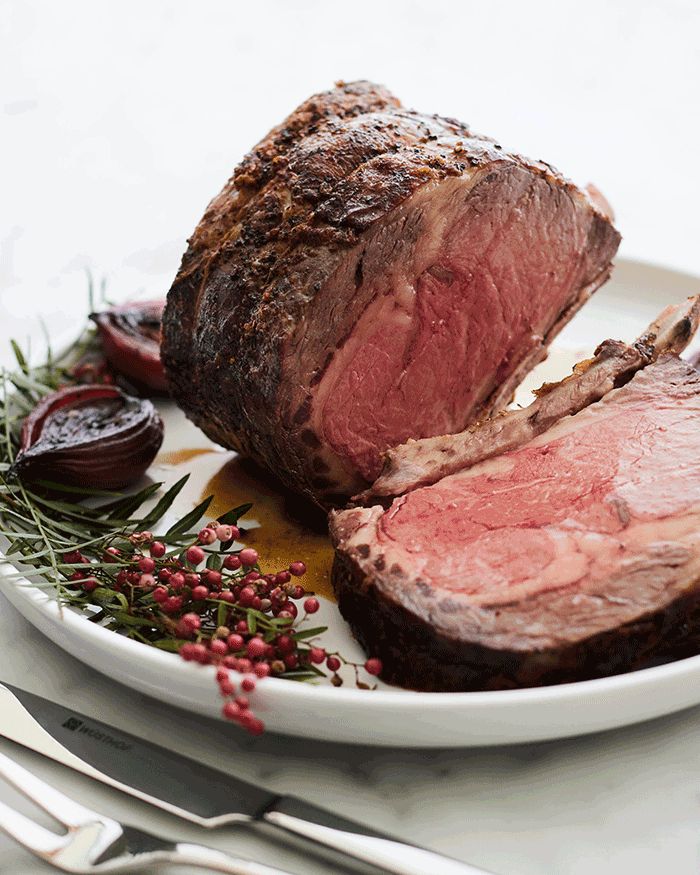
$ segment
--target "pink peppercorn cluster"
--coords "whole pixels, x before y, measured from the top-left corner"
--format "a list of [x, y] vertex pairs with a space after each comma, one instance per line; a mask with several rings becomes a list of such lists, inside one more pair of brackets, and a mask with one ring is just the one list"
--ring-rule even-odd
[[248, 697], [244, 694], [254, 692], [256, 685], [252, 678], [246, 677], [240, 682], [240, 689], [233, 683], [229, 672], [224, 667], [217, 670], [216, 678], [221, 695], [227, 699], [223, 707], [222, 712], [225, 718], [237, 723], [253, 735], [260, 735], [264, 730], [264, 723], [252, 713]]
[[128, 537], [128, 547], [107, 546], [98, 560], [88, 558], [78, 549], [63, 555], [64, 564], [75, 567], [63, 571], [72, 587], [90, 595], [100, 586], [125, 596], [132, 612], [141, 616], [150, 609], [154, 621], [180, 643], [179, 651], [184, 660], [217, 666], [221, 692], [227, 700], [222, 713], [254, 733], [262, 731], [262, 724], [244, 704], [247, 698], [234, 688], [229, 669], [248, 676], [242, 680], [243, 692], [253, 692], [255, 680], [273, 674], [280, 675], [298, 670], [303, 661], [309, 662], [289, 632], [299, 612], [296, 602], [304, 598], [304, 611], [309, 615], [319, 610], [318, 600], [309, 596], [298, 580], [306, 573], [305, 563], [298, 561], [275, 573], [263, 575], [258, 566], [258, 552], [249, 546], [235, 552], [229, 548], [241, 536], [238, 527], [216, 521], [203, 528], [191, 546], [173, 549], [147, 531], [134, 533]]
[[[195, 544], [170, 547], [147, 531], [131, 533], [122, 548], [107, 546], [100, 557], [86, 558], [79, 549], [63, 554], [69, 585], [91, 595], [99, 586], [112, 591], [128, 604], [130, 613], [151, 621], [155, 632], [175, 640], [183, 660], [216, 667], [219, 690], [225, 701], [222, 714], [255, 735], [263, 731], [263, 722], [251, 711], [247, 694], [253, 693], [257, 681], [269, 676], [311, 676], [323, 673], [322, 666], [332, 673], [334, 685], [343, 683], [338, 674], [342, 662], [337, 654], [327, 654], [324, 648], [307, 643], [308, 633], [301, 637], [294, 627], [302, 603], [305, 618], [318, 612], [321, 603], [298, 582], [307, 571], [304, 562], [294, 561], [285, 569], [272, 573], [260, 572], [258, 552], [252, 548], [230, 549], [241, 533], [236, 526], [214, 521], [199, 531]], [[382, 671], [379, 659], [369, 659], [363, 667], [371, 676]], [[244, 676], [238, 683], [232, 679], [232, 671]], [[322, 628], [309, 631], [320, 634]]]

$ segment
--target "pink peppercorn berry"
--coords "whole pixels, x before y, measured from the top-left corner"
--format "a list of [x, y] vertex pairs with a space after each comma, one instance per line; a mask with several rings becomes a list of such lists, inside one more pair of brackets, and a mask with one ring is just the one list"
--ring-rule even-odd
[[289, 572], [294, 576], [299, 577], [303, 576], [306, 572], [306, 567], [304, 562], [297, 561], [290, 564], [289, 568]]
[[212, 587], [219, 588], [222, 582], [222, 573], [216, 570], [210, 569], [204, 573], [204, 577], [207, 584]]
[[325, 661], [326, 657], [326, 653], [324, 649], [320, 647], [312, 647], [309, 653], [309, 657], [312, 663], [317, 664], [321, 664]]
[[195, 545], [188, 548], [186, 552], [186, 558], [189, 563], [194, 566], [198, 565], [204, 560], [205, 556], [204, 551], [199, 547]]
[[364, 667], [365, 669], [370, 675], [377, 676], [381, 673], [382, 669], [382, 663], [380, 659], [376, 658], [370, 658], [365, 662]]
[[311, 597], [305, 600], [304, 604], [304, 608], [307, 614], [311, 614], [315, 613], [319, 610], [320, 606], [318, 599]]
[[328, 656], [326, 660], [326, 664], [329, 670], [329, 671], [336, 672], [340, 669], [341, 663], [339, 659], [335, 656]]
[[241, 566], [241, 561], [238, 555], [230, 554], [226, 556], [223, 562], [223, 566], [228, 570], [233, 571], [238, 570]]
[[178, 634], [183, 637], [188, 637], [201, 628], [201, 619], [197, 614], [189, 613], [183, 616], [179, 621], [177, 627]]
[[185, 575], [180, 572], [176, 572], [171, 576], [169, 581], [170, 585], [174, 590], [178, 590], [183, 588], [185, 584]]
[[288, 620], [293, 620], [296, 615], [297, 611], [295, 605], [290, 604], [283, 610], [279, 610], [276, 614], [277, 618]]
[[216, 527], [215, 532], [216, 537], [220, 542], [225, 543], [237, 539], [240, 534], [238, 527], [223, 524]]
[[211, 641], [210, 646], [210, 651], [216, 655], [225, 656], [228, 652], [228, 647], [225, 641], [221, 639], [216, 639]]
[[228, 678], [219, 682], [219, 689], [222, 696], [229, 696], [235, 694], [235, 684]]
[[265, 655], [267, 647], [266, 643], [261, 638], [255, 637], [248, 641], [246, 649], [247, 654], [250, 659], [255, 659], [263, 657]]
[[283, 654], [292, 652], [295, 648], [295, 642], [290, 636], [286, 635], [280, 635], [276, 640], [276, 644], [279, 652]]
[[157, 558], [161, 558], [165, 555], [166, 551], [166, 547], [163, 543], [158, 541], [154, 541], [150, 546], [149, 551], [152, 557]]
[[194, 643], [192, 647], [193, 658], [200, 663], [205, 664], [209, 661], [209, 654], [205, 645], [200, 643]]
[[239, 558], [243, 566], [247, 567], [251, 567], [257, 564], [259, 557], [257, 551], [251, 548], [245, 548], [239, 552]]
[[146, 574], [149, 574], [153, 572], [155, 568], [155, 562], [152, 557], [145, 556], [141, 556], [138, 561], [138, 566], [141, 571]]
[[227, 701], [224, 705], [222, 710], [224, 717], [230, 720], [237, 720], [240, 715], [240, 710], [237, 704], [232, 701]]
[[193, 658], [193, 654], [192, 649], [193, 645], [190, 643], [185, 643], [180, 647], [179, 652], [180, 656], [186, 661], [191, 661]]
[[198, 534], [198, 541], [202, 544], [209, 545], [213, 544], [216, 540], [216, 535], [213, 529], [207, 527], [202, 529]]
[[245, 608], [247, 607], [251, 607], [256, 595], [255, 591], [251, 587], [245, 586], [241, 591], [239, 595], [238, 601], [240, 606]]
[[177, 613], [183, 607], [183, 600], [181, 596], [168, 596], [162, 603], [162, 608], [166, 613], [173, 614]]

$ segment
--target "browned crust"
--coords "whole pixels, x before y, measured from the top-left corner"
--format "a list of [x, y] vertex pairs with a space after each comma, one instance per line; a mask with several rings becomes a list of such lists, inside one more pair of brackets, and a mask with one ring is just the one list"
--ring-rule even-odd
[[627, 672], [660, 662], [695, 655], [700, 649], [700, 577], [683, 595], [661, 608], [615, 628], [573, 643], [567, 642], [537, 650], [493, 649], [479, 643], [447, 637], [424, 619], [417, 617], [400, 604], [385, 597], [349, 556], [337, 552], [333, 570], [333, 584], [341, 613], [366, 652], [381, 659], [383, 681], [416, 690], [446, 692], [508, 689], [566, 683]]
[[[215, 441], [253, 456], [293, 488], [324, 499], [324, 489], [314, 485], [303, 465], [310, 449], [289, 436], [290, 424], [304, 414], [303, 404], [289, 411], [279, 365], [296, 326], [302, 321], [309, 303], [332, 275], [346, 254], [378, 220], [390, 213], [423, 186], [506, 163], [521, 166], [590, 205], [586, 195], [547, 165], [507, 153], [489, 138], [478, 136], [457, 120], [407, 111], [385, 88], [365, 82], [353, 82], [309, 99], [268, 135], [243, 161], [219, 195], [211, 202], [192, 237], [169, 295], [163, 318], [162, 356], [174, 397], [190, 418]], [[619, 237], [604, 214], [592, 205], [593, 218], [589, 243], [592, 260], [603, 250], [605, 270], [576, 303], [580, 304], [607, 276], [610, 249], [616, 248]], [[499, 405], [500, 395], [491, 399], [489, 410]]]
[[536, 392], [537, 398], [527, 408], [508, 411], [485, 421], [478, 422], [459, 434], [410, 441], [387, 451], [382, 472], [373, 485], [354, 499], [357, 503], [370, 505], [436, 482], [444, 477], [523, 444], [545, 431], [562, 418], [580, 411], [632, 377], [635, 372], [667, 353], [680, 354], [690, 342], [700, 323], [700, 295], [696, 295], [677, 305], [669, 305], [633, 344], [629, 346], [619, 341], [606, 340], [597, 349], [593, 358], [576, 365], [571, 375], [554, 384], [546, 384]]

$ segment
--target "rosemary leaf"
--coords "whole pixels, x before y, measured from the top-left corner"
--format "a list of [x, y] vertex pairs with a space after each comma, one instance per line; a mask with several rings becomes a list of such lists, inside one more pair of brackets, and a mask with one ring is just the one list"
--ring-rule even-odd
[[24, 355], [16, 341], [12, 338], [10, 342], [13, 352], [18, 363], [22, 371], [25, 375], [29, 375], [29, 367]]
[[165, 534], [164, 538], [168, 540], [187, 533], [203, 517], [212, 501], [214, 496], [213, 495], [206, 498], [191, 511], [169, 529]]
[[219, 521], [221, 524], [232, 525], [236, 525], [239, 519], [242, 517], [253, 507], [253, 503], [245, 503], [230, 510], [219, 517]]
[[190, 475], [188, 473], [175, 483], [163, 496], [146, 516], [139, 520], [138, 525], [143, 529], [149, 529], [165, 515], [189, 479]]
[[122, 519], [126, 519], [134, 513], [150, 498], [155, 495], [163, 484], [158, 482], [153, 482], [136, 494], [130, 495], [123, 499], [100, 506], [98, 509], [102, 514], [107, 513], [107, 519], [113, 523], [117, 520]]
[[292, 633], [295, 640], [300, 641], [315, 637], [326, 632], [328, 627], [324, 626], [321, 626], [302, 630]]
[[[39, 479], [34, 482], [44, 488], [49, 489], [53, 492], [60, 492], [75, 495], [81, 498], [88, 496], [93, 497], [118, 498], [120, 499], [125, 497], [123, 492], [112, 491], [84, 486], [73, 486], [52, 481]], [[2, 467], [0, 465], [0, 472]]]

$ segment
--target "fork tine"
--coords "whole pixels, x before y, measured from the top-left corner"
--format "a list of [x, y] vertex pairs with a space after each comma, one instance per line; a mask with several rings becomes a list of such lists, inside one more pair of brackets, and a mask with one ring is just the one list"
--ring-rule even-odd
[[62, 848], [66, 841], [66, 836], [60, 836], [44, 827], [12, 808], [0, 800], [0, 828], [20, 844], [37, 855], [44, 856], [52, 855]]
[[77, 828], [87, 823], [94, 822], [107, 822], [107, 818], [79, 804], [52, 787], [0, 752], [0, 776], [15, 787], [34, 803], [65, 826], [69, 828]]

